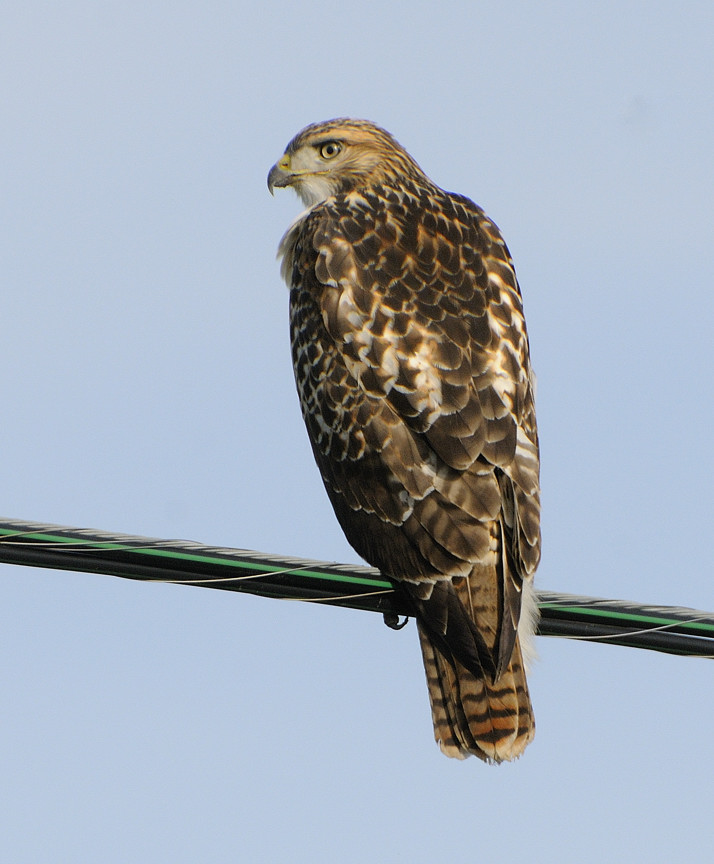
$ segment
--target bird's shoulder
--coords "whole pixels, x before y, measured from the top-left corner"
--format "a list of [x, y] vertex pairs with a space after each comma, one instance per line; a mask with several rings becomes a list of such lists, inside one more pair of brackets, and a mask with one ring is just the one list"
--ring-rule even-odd
[[453, 321], [467, 314], [483, 316], [486, 307], [508, 300], [510, 306], [520, 307], [520, 292], [510, 255], [497, 227], [474, 202], [464, 196], [443, 191], [435, 186], [420, 186], [412, 183], [397, 187], [375, 186], [328, 198], [302, 215], [286, 234], [281, 245], [284, 277], [290, 286], [308, 290], [329, 306], [355, 306], [350, 319], [355, 325], [373, 317], [376, 306], [395, 321], [398, 330], [407, 322], [401, 316], [417, 317], [436, 330], [453, 328]]

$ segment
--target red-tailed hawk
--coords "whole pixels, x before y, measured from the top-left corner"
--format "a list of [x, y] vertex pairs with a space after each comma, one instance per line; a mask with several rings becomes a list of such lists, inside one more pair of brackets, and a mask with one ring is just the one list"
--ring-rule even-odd
[[446, 755], [462, 758], [471, 754], [494, 763], [519, 757], [535, 732], [524, 667], [537, 616], [532, 581], [539, 558], [539, 459], [532, 374], [521, 297], [511, 257], [497, 228], [471, 200], [436, 187], [390, 133], [365, 120], [340, 119], [309, 125], [294, 138], [268, 175], [268, 188], [292, 186], [307, 206], [280, 243], [283, 275], [290, 288], [290, 322], [294, 369], [304, 420], [325, 487], [348, 541], [364, 559], [407, 589], [417, 619], [437, 742]]

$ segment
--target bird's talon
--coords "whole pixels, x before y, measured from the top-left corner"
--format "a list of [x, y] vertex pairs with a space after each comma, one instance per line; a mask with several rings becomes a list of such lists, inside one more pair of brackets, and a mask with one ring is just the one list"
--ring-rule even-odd
[[396, 630], [400, 630], [404, 628], [409, 621], [409, 617], [407, 615], [401, 623], [399, 621], [399, 615], [394, 612], [385, 612], [383, 615], [385, 625], [391, 629]]

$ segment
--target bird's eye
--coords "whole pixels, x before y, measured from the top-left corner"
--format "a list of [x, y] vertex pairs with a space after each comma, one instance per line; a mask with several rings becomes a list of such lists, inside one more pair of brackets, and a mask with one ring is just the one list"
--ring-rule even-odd
[[322, 158], [327, 159], [331, 159], [338, 155], [342, 148], [338, 142], [330, 141], [320, 145], [319, 152]]

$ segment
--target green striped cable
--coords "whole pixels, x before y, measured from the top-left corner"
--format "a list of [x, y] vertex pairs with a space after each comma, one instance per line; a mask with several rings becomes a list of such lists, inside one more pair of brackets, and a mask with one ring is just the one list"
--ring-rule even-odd
[[[188, 541], [166, 540], [6, 519], [0, 520], [0, 562], [104, 574], [143, 580], [195, 585], [251, 593], [269, 597], [300, 600], [381, 612], [390, 615], [409, 615], [408, 603], [392, 583], [373, 568], [308, 560], [229, 548], [214, 547]], [[714, 657], [714, 615], [686, 608], [653, 606], [548, 592], [537, 592], [541, 617], [538, 634], [643, 648], [700, 657]]]

